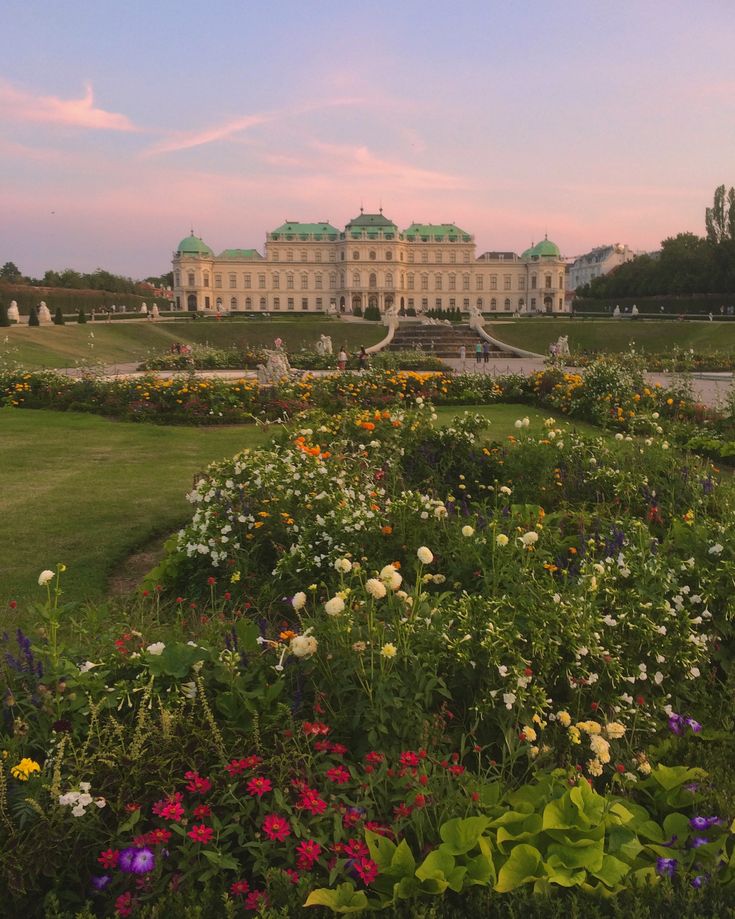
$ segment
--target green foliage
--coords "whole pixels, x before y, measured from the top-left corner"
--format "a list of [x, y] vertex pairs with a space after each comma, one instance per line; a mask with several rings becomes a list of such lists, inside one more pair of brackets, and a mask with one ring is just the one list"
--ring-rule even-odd
[[77, 321], [79, 324], [83, 324], [87, 322], [87, 319], [85, 311], [83, 307], [78, 308]]
[[0, 301], [0, 327], [11, 327], [11, 322], [8, 313], [8, 306], [2, 301]]
[[364, 315], [364, 319], [371, 321], [380, 321], [381, 315], [379, 308], [376, 306], [369, 306], [365, 308]]
[[54, 316], [53, 321], [55, 325], [64, 325], [65, 321], [63, 312], [60, 306], [57, 306]]
[[32, 306], [29, 314], [28, 325], [30, 327], [39, 327], [40, 323], [36, 306]]

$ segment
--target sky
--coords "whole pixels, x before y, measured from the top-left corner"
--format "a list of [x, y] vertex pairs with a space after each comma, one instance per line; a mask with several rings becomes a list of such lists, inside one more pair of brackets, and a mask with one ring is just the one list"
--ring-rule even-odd
[[384, 211], [401, 229], [412, 222], [455, 223], [475, 236], [478, 255], [487, 250], [523, 250], [547, 234], [568, 258], [616, 241], [638, 250], [656, 250], [664, 238], [686, 230], [704, 235], [704, 212], [718, 184], [735, 185], [735, 1], [726, 0], [619, 0], [614, 4], [575, 0], [463, 0], [458, 4], [434, 0], [345, 0], [341, 2], [194, 0], [3, 0], [0, 10], [0, 264], [13, 260], [26, 275], [41, 276], [47, 268], [90, 271], [97, 267], [138, 278], [170, 271], [171, 253], [191, 229], [213, 248], [264, 248], [265, 235], [288, 219], [344, 225], [360, 211]]

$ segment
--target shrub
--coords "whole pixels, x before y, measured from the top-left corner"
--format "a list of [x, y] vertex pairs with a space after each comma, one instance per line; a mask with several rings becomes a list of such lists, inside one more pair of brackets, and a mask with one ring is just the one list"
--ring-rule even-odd
[[380, 321], [381, 317], [380, 311], [377, 306], [368, 306], [364, 312], [364, 319], [372, 321]]
[[29, 314], [28, 325], [31, 327], [38, 327], [40, 324], [37, 308], [34, 304], [30, 310]]
[[64, 315], [61, 307], [57, 306], [54, 316], [53, 322], [57, 325], [64, 325], [65, 323]]

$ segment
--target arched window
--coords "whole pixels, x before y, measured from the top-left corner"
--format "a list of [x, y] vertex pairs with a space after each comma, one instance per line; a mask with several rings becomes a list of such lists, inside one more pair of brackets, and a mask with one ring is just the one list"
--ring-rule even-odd
[[481, 311], [483, 306], [483, 301], [482, 297], [478, 297], [477, 300], [477, 306]]
[[251, 310], [252, 308], [252, 298], [250, 297], [246, 297], [245, 302], [245, 309], [247, 310]]
[[558, 285], [560, 290], [564, 288], [564, 274], [560, 272], [559, 277], [559, 285]]
[[483, 275], [477, 275], [476, 278], [476, 288], [478, 291], [484, 289], [484, 279]]
[[421, 290], [425, 291], [428, 290], [428, 284], [429, 276], [425, 273], [421, 273]]
[[507, 297], [504, 302], [504, 309], [506, 310], [510, 310], [511, 306], [511, 300]]
[[374, 250], [370, 250], [369, 253], [369, 260], [374, 261], [376, 260], [376, 251]]
[[449, 273], [449, 290], [451, 291], [456, 290], [456, 275], [453, 273]]
[[336, 283], [337, 277], [335, 272], [331, 272], [329, 276], [329, 284], [330, 290], [336, 290]]
[[392, 251], [388, 250], [385, 254], [385, 259], [388, 260], [392, 260]]
[[266, 298], [261, 296], [260, 301], [260, 310], [263, 311], [266, 309]]
[[216, 307], [217, 309], [221, 309], [223, 304], [222, 298], [218, 297], [216, 300]]
[[490, 309], [494, 311], [497, 307], [497, 303], [496, 298], [492, 297], [490, 303]]
[[435, 276], [435, 290], [442, 290], [442, 276], [439, 272]]
[[180, 287], [180, 272], [176, 270], [175, 275], [175, 287]]
[[369, 285], [368, 283], [369, 288], [373, 289], [377, 287], [377, 277], [375, 273], [371, 273], [369, 276]]
[[391, 289], [393, 288], [393, 275], [391, 272], [387, 272], [385, 278], [385, 284], [386, 288]]
[[545, 289], [551, 289], [552, 285], [552, 278], [551, 274], [546, 274], [545, 277]]
[[531, 274], [531, 287], [532, 289], [536, 289], [536, 281], [537, 279], [535, 274]]
[[195, 284], [195, 275], [193, 271], [189, 271], [191, 272], [188, 272], [188, 285], [192, 288]]
[[353, 272], [352, 281], [353, 287], [360, 287], [360, 273], [356, 271], [357, 272]]
[[289, 289], [293, 289], [294, 285], [294, 277], [293, 273], [288, 272], [286, 277], [287, 281], [287, 288]]
[[288, 249], [286, 253], [287, 262], [288, 261], [293, 261], [293, 251], [292, 249]]
[[464, 273], [462, 277], [463, 279], [462, 284], [463, 282], [463, 290], [467, 292], [470, 288], [470, 277], [469, 273]]
[[237, 299], [236, 297], [232, 297], [230, 301], [230, 310], [235, 311], [237, 310]]
[[301, 290], [308, 289], [308, 276], [305, 272], [301, 274]]
[[353, 260], [359, 260], [359, 251], [357, 250], [353, 250], [352, 256], [353, 258]]

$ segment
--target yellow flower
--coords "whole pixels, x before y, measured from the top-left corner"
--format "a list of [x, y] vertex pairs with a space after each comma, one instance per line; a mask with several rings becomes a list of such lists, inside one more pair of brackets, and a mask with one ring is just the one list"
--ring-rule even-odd
[[571, 743], [576, 744], [581, 744], [581, 736], [579, 731], [575, 726], [571, 726], [568, 731], [569, 738]]
[[557, 719], [562, 726], [563, 727], [568, 728], [571, 723], [571, 717], [567, 711], [563, 710], [557, 713]]
[[231, 583], [234, 584], [239, 582], [241, 578], [241, 574], [239, 570], [233, 572], [230, 578]]
[[395, 645], [391, 643], [387, 643], [382, 646], [380, 654], [384, 657], [389, 659], [395, 657], [397, 653], [397, 649]]
[[24, 758], [16, 765], [11, 768], [11, 775], [15, 778], [21, 781], [27, 781], [31, 773], [36, 772], [40, 772], [40, 764], [29, 758]]
[[527, 725], [522, 727], [522, 732], [526, 740], [532, 742], [537, 739], [537, 735], [536, 730]]

